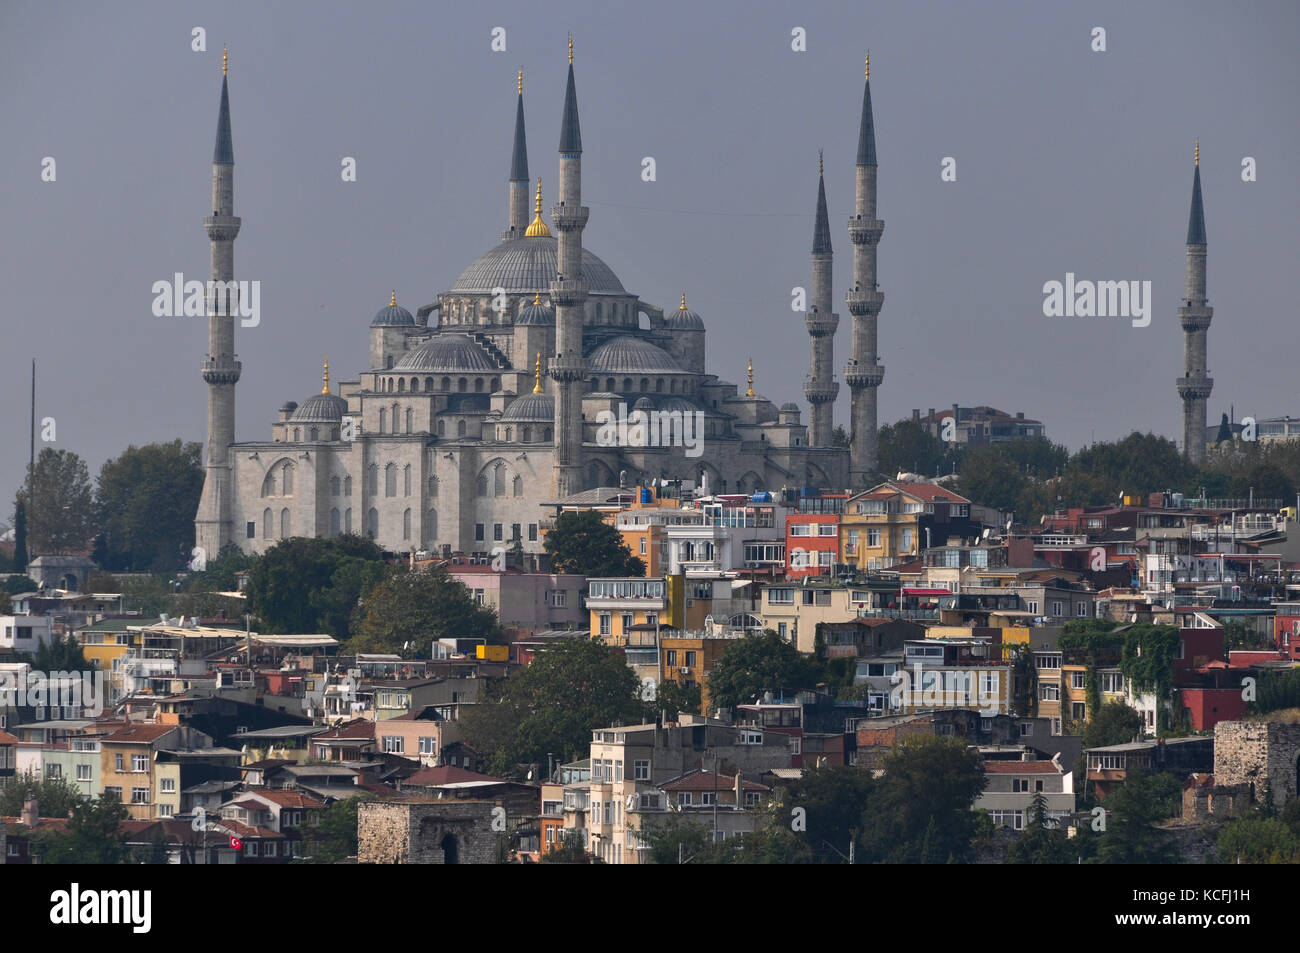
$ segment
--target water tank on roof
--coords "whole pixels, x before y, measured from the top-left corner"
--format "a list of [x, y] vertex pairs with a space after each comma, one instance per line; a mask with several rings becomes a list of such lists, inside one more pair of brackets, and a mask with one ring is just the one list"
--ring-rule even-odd
[[764, 491], [760, 492], [754, 493], [751, 499], [752, 502], [771, 502], [772, 498], [769, 492]]
[[652, 498], [651, 491], [649, 488], [642, 487], [640, 491], [640, 500], [641, 504], [649, 504]]

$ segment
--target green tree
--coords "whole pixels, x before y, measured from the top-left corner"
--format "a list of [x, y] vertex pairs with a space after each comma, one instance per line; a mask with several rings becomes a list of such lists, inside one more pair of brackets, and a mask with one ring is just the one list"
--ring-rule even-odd
[[849, 447], [849, 437], [845, 428], [841, 425], [838, 425], [833, 428], [831, 438], [831, 446], [848, 449]]
[[29, 559], [28, 552], [26, 506], [20, 495], [15, 504], [14, 528], [15, 534], [15, 548], [13, 560], [13, 572], [20, 573], [25, 573]]
[[699, 685], [685, 686], [671, 679], [664, 679], [657, 686], [655, 698], [647, 703], [648, 716], [653, 719], [665, 711], [671, 720], [679, 713], [687, 713], [700, 716], [702, 705], [702, 693]]
[[540, 653], [527, 667], [516, 671], [496, 688], [491, 699], [467, 708], [461, 718], [462, 738], [487, 759], [489, 770], [499, 775], [514, 774], [520, 764], [546, 765], [548, 753], [565, 761], [587, 756], [593, 727], [640, 723], [644, 713], [637, 678], [622, 658], [600, 642], [582, 638], [565, 641]]
[[385, 573], [381, 550], [370, 540], [353, 534], [327, 538], [294, 537], [280, 541], [255, 560], [249, 570], [246, 594], [250, 611], [259, 617], [264, 631], [272, 633], [327, 633], [343, 641], [350, 637], [350, 623], [355, 605]]
[[1059, 822], [1048, 816], [1046, 797], [1042, 792], [1036, 792], [1033, 796], [1026, 826], [1009, 849], [1006, 856], [1006, 862], [1016, 864], [1067, 864], [1075, 861], [1076, 853], [1070, 843], [1066, 832]]
[[599, 512], [589, 510], [578, 512], [564, 512], [557, 517], [554, 527], [546, 533], [544, 544], [545, 551], [550, 555], [553, 571], [585, 575], [589, 578], [612, 577], [639, 577], [645, 575], [645, 564], [634, 556], [615, 527], [605, 522]]
[[34, 838], [42, 863], [104, 865], [125, 863], [130, 855], [121, 826], [129, 816], [128, 811], [116, 797], [106, 795], [91, 799], [79, 799], [72, 807], [67, 832], [41, 831]]
[[1300, 864], [1300, 837], [1293, 828], [1280, 819], [1257, 816], [1247, 816], [1230, 821], [1221, 828], [1218, 834], [1216, 846], [1219, 860], [1223, 863], [1273, 864]]
[[64, 671], [71, 672], [80, 672], [95, 671], [94, 667], [84, 657], [82, 646], [72, 633], [63, 638], [55, 638], [39, 646], [37, 650], [32, 656], [31, 664], [34, 670], [50, 673]]
[[936, 476], [950, 469], [953, 460], [952, 447], [932, 435], [921, 425], [908, 419], [879, 428], [878, 445], [879, 470], [891, 479], [899, 472], [914, 472], [925, 475]]
[[1232, 441], [1232, 432], [1227, 413], [1222, 413], [1220, 425], [1216, 435], [1216, 443], [1223, 443]]
[[[129, 447], [118, 457], [105, 462], [98, 473], [95, 504], [100, 534], [96, 549], [96, 559], [106, 570], [174, 572], [189, 563], [195, 542], [195, 519], [204, 480], [201, 444], [178, 440]], [[215, 560], [216, 552], [206, 556]]]
[[576, 831], [565, 831], [562, 835], [559, 845], [552, 850], [544, 852], [541, 856], [540, 862], [547, 864], [594, 864], [600, 862], [595, 856], [587, 852], [583, 845], [580, 832]]
[[0, 816], [16, 817], [20, 815], [25, 802], [30, 798], [36, 798], [40, 815], [49, 818], [67, 818], [74, 805], [81, 800], [79, 793], [66, 778], [46, 776], [38, 779], [29, 773], [14, 777], [6, 787], [0, 789]]
[[1100, 862], [1110, 864], [1137, 864], [1170, 863], [1175, 859], [1171, 837], [1166, 831], [1158, 829], [1155, 825], [1170, 818], [1177, 808], [1181, 793], [1181, 782], [1170, 773], [1150, 774], [1137, 769], [1130, 769], [1125, 783], [1104, 799], [1103, 806], [1110, 812], [1105, 833], [1101, 839], [1098, 854]]
[[208, 557], [205, 570], [190, 574], [187, 587], [190, 592], [210, 592], [235, 591], [238, 585], [237, 573], [249, 571], [255, 560], [254, 556], [245, 553], [233, 542], [225, 545], [215, 557]]
[[432, 640], [451, 637], [484, 639], [491, 643], [501, 642], [502, 634], [495, 613], [489, 608], [476, 604], [471, 593], [464, 585], [450, 577], [443, 566], [434, 566], [422, 571], [398, 570], [373, 586], [358, 609], [353, 638], [349, 643], [349, 651], [395, 653], [407, 658], [428, 654]]
[[1140, 713], [1123, 702], [1113, 701], [1104, 704], [1096, 711], [1083, 728], [1081, 746], [1085, 749], [1129, 743], [1141, 736], [1144, 723]]
[[835, 765], [820, 765], [804, 771], [799, 779], [781, 787], [778, 793], [779, 805], [776, 809], [773, 830], [800, 831], [799, 837], [805, 844], [808, 862], [841, 863], [849, 851], [849, 842], [855, 842], [860, 850], [864, 842], [864, 831], [869, 824], [868, 809], [878, 785], [869, 772], [856, 767]]
[[358, 807], [362, 803], [374, 800], [374, 795], [362, 794], [334, 802], [321, 815], [317, 827], [303, 827], [303, 847], [305, 855], [301, 862], [320, 864], [338, 863], [358, 854]]
[[85, 463], [75, 452], [48, 448], [42, 450], [20, 494], [20, 500], [24, 505], [31, 548], [40, 553], [58, 554], [82, 551], [91, 538], [95, 511], [88, 470]]
[[708, 683], [711, 710], [728, 709], [740, 704], [752, 702], [766, 691], [807, 689], [815, 686], [817, 679], [817, 667], [815, 661], [801, 653], [770, 629], [760, 634], [751, 634], [729, 643], [709, 674]]

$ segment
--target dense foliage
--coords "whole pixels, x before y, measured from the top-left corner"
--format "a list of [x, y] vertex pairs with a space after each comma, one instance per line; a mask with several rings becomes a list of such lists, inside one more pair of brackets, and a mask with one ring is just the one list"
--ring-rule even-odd
[[501, 642], [502, 635], [495, 611], [477, 604], [467, 587], [449, 576], [445, 567], [435, 566], [419, 571], [399, 569], [366, 589], [364, 585], [368, 575], [377, 578], [383, 573], [364, 572], [375, 563], [344, 564], [359, 569], [357, 576], [363, 597], [357, 610], [347, 651], [391, 653], [408, 658], [429, 656], [432, 641], [444, 638], [483, 639], [490, 643]]
[[642, 560], [634, 556], [615, 527], [606, 522], [598, 511], [562, 512], [545, 536], [544, 549], [551, 556], [552, 571], [585, 575], [589, 578], [612, 577], [639, 577], [645, 575], [645, 565]]

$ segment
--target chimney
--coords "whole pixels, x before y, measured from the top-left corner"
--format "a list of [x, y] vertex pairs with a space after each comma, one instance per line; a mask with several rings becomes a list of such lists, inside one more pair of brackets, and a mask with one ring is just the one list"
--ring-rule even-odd
[[39, 813], [38, 800], [33, 797], [24, 801], [20, 818], [20, 823], [27, 828], [34, 828], [38, 825], [39, 819]]
[[919, 422], [920, 418], [920, 409], [913, 409], [912, 414], [912, 418], [913, 422]]

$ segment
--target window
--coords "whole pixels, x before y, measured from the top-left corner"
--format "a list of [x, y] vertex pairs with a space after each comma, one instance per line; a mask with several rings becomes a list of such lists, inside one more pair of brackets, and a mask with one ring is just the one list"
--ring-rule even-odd
[[168, 804], [158, 804], [158, 816], [164, 818], [169, 818], [174, 816], [174, 805]]
[[146, 772], [148, 768], [148, 759], [147, 755], [141, 754], [133, 754], [131, 758], [131, 768], [132, 772]]
[[270, 841], [265, 844], [265, 857], [275, 857], [277, 854], [277, 845], [275, 841]]
[[114, 763], [115, 771], [120, 772], [124, 771], [124, 755], [120, 753], [114, 754]]
[[1033, 736], [1033, 732], [1034, 726], [1032, 722], [1022, 722], [1019, 727], [1021, 737], [1029, 737]]
[[1124, 676], [1120, 673], [1101, 673], [1100, 678], [1101, 685], [1100, 690], [1105, 693], [1119, 694], [1124, 692]]
[[255, 538], [256, 532], [256, 521], [248, 521], [246, 524], [246, 538], [252, 539]]
[[791, 588], [780, 588], [778, 589], [769, 589], [768, 594], [769, 604], [778, 605], [793, 605], [794, 601], [794, 590]]
[[868, 547], [879, 547], [881, 544], [881, 531], [878, 529], [868, 529], [867, 534], [867, 543]]
[[1038, 655], [1036, 658], [1036, 665], [1039, 670], [1059, 670], [1062, 662], [1062, 655]]
[[247, 856], [254, 857], [259, 856], [259, 843], [255, 841], [250, 841], [244, 843], [244, 849]]
[[695, 667], [697, 663], [697, 652], [693, 650], [689, 650], [685, 652], [685, 665], [688, 667]]
[[1087, 604], [1083, 602], [1076, 603], [1076, 617], [1086, 617], [1088, 608]]
[[621, 614], [621, 628], [623, 633], [627, 634], [633, 624], [633, 614], [626, 612]]
[[80, 782], [88, 782], [92, 780], [92, 766], [88, 764], [78, 764], [76, 767], [76, 780]]
[[636, 760], [634, 763], [634, 780], [650, 781], [650, 760]]
[[175, 793], [176, 789], [176, 780], [173, 778], [164, 778], [160, 780], [160, 791], [163, 793]]
[[1081, 721], [1085, 719], [1086, 715], [1086, 705], [1082, 702], [1073, 702], [1071, 708], [1071, 718], [1075, 721]]
[[599, 616], [599, 635], [610, 635], [612, 630], [611, 625], [612, 618], [609, 613], [601, 613]]
[[1081, 690], [1085, 688], [1085, 672], [1071, 672], [1071, 688], [1077, 690]]
[[1060, 600], [1053, 600], [1051, 604], [1052, 608], [1051, 616], [1058, 617], [1064, 615], [1064, 603]]
[[1033, 600], [1026, 600], [1026, 611], [1037, 614], [1039, 610], [1038, 602]]
[[131, 792], [131, 804], [143, 804], [147, 805], [150, 801], [149, 797], [150, 791], [148, 787], [132, 787]]
[[52, 778], [62, 778], [62, 765], [57, 763], [47, 764], [47, 775]]
[[563, 590], [556, 590], [551, 593], [552, 599], [551, 605], [556, 608], [565, 608], [567, 605], [567, 591]]
[[679, 807], [684, 806], [691, 806], [692, 802], [692, 796], [690, 792], [679, 792], [677, 796], [677, 802]]
[[647, 541], [645, 537], [641, 537], [639, 541], [639, 555], [647, 555]]
[[493, 541], [503, 541], [503, 524], [499, 523], [495, 523], [493, 526]]
[[383, 736], [383, 749], [385, 753], [404, 754], [404, 736]]
[[121, 801], [123, 790], [121, 786], [104, 786], [104, 795], [108, 797]]
[[484, 531], [485, 529], [484, 524], [479, 523], [475, 525], [475, 541], [483, 541], [485, 538]]
[[677, 651], [671, 649], [666, 651], [666, 665], [671, 668], [677, 666]]
[[529, 541], [536, 541], [538, 538], [538, 529], [537, 524], [532, 524], [530, 523], [528, 527], [528, 537]]
[[1040, 684], [1040, 700], [1047, 701], [1059, 701], [1060, 697], [1060, 686], [1053, 684]]

